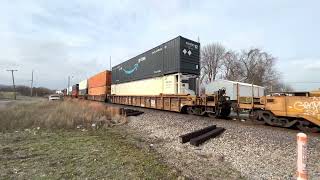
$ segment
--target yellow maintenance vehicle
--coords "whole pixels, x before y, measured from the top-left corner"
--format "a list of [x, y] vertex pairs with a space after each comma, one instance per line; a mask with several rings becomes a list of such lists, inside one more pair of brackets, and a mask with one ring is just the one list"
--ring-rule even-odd
[[287, 128], [296, 126], [298, 128], [303, 131], [312, 132], [320, 132], [320, 91], [314, 91], [312, 92], [273, 92], [266, 96], [263, 96], [259, 98], [250, 98], [252, 102], [246, 102], [244, 103], [238, 100], [237, 105], [238, 109], [243, 109], [250, 110], [251, 114], [250, 115], [253, 120], [258, 123], [264, 124], [268, 124], [272, 126], [286, 127]]

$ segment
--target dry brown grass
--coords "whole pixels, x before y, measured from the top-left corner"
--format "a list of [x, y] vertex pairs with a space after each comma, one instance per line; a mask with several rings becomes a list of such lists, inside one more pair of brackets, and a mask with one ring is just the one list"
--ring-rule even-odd
[[111, 126], [119, 124], [122, 124], [126, 122], [126, 118], [119, 115], [119, 108], [107, 107], [101, 103], [88, 101], [74, 100], [67, 100], [63, 101], [47, 102], [49, 101], [24, 104], [17, 104], [0, 110], [0, 130], [4, 131], [31, 128], [37, 128], [37, 127], [49, 129], [62, 129], [85, 128], [92, 128], [92, 124], [94, 128], [105, 126]]
[[13, 92], [0, 92], [0, 99], [13, 99], [13, 94], [14, 96]]

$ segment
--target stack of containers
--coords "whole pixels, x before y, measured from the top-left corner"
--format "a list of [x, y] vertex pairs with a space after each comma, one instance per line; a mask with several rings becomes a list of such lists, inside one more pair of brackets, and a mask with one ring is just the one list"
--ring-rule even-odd
[[88, 79], [88, 99], [92, 100], [101, 101], [105, 101], [107, 96], [107, 95], [111, 93], [111, 71], [104, 71], [102, 72], [101, 72]]
[[79, 98], [86, 99], [87, 99], [88, 92], [88, 88], [87, 84], [88, 86], [87, 80], [82, 80], [84, 81], [79, 82]]
[[74, 98], [78, 98], [79, 88], [79, 84], [76, 84], [72, 86], [72, 97]]
[[112, 82], [111, 93], [115, 95], [137, 95], [141, 96], [148, 95], [173, 94], [186, 95], [188, 94], [195, 95], [197, 91], [197, 80], [200, 74], [200, 43], [191, 40], [180, 36], [173, 39], [128, 60], [112, 68]]
[[62, 91], [64, 96], [67, 96], [67, 89], [63, 89]]

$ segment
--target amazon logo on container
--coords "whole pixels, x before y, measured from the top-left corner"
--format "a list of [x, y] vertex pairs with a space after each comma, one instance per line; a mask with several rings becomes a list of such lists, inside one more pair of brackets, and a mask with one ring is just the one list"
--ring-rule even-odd
[[138, 59], [138, 63], [134, 64], [132, 68], [127, 70], [128, 69], [125, 69], [121, 67], [119, 69], [121, 72], [122, 70], [126, 73], [125, 74], [129, 75], [136, 71], [139, 67], [139, 63], [140, 63], [146, 60], [146, 57], [142, 57]]

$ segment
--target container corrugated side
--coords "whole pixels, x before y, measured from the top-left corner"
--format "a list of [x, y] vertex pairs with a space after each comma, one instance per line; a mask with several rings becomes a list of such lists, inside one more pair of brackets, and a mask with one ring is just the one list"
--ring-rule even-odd
[[155, 77], [159, 77], [165, 75], [177, 73], [191, 74], [200, 75], [200, 44], [194, 41], [179, 36], [173, 39], [147, 51], [116, 66], [112, 67], [112, 84], [116, 84], [140, 80]]
[[111, 84], [111, 72], [109, 71], [104, 71], [102, 72], [101, 72], [95, 75], [88, 79], [88, 88], [100, 87], [105, 86], [110, 86]]
[[[181, 73], [177, 73], [177, 74], [168, 75], [160, 77], [157, 77], [140, 80], [123, 83], [117, 84], [112, 84], [111, 87], [111, 94], [118, 95], [134, 95], [145, 96], [150, 95], [171, 94], [189, 94], [194, 95], [195, 91], [189, 88], [189, 84], [188, 79], [192, 78], [186, 75], [182, 75]], [[180, 83], [177, 79], [181, 79]]]
[[97, 95], [103, 95], [110, 94], [111, 92], [111, 87], [109, 86], [102, 86], [100, 87], [89, 88], [88, 91], [88, 95], [96, 96]]
[[[162, 93], [164, 93], [163, 84], [163, 77], [154, 77], [156, 78], [151, 78], [142, 80], [127, 82], [128, 83], [115, 84], [111, 85], [111, 94], [122, 95], [158, 95]], [[175, 92], [170, 92], [173, 93]]]

